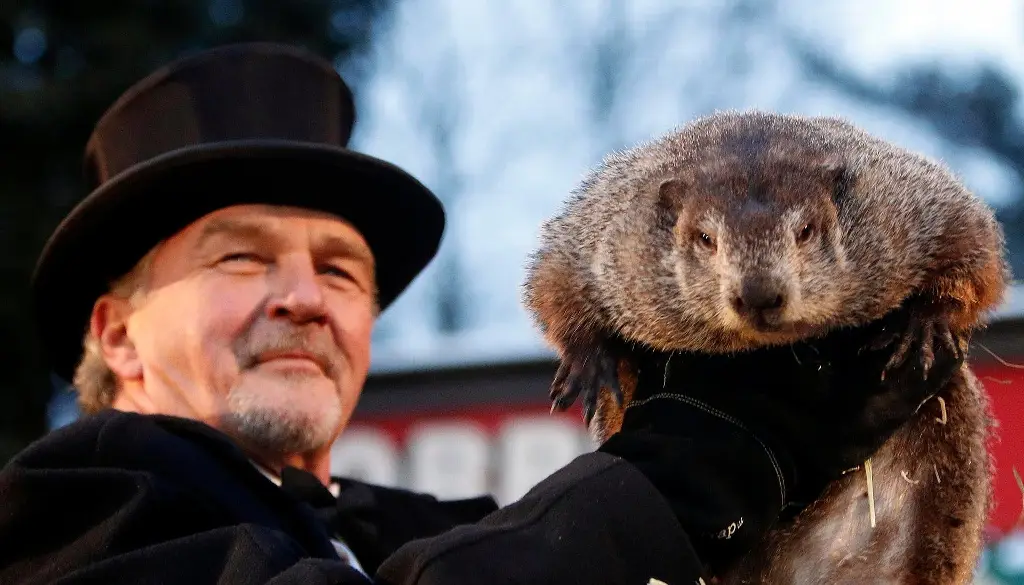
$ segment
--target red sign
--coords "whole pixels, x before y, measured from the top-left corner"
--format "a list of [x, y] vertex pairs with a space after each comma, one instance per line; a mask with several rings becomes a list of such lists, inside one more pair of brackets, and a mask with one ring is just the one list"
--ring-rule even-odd
[[1024, 510], [1024, 497], [1013, 472], [1015, 468], [1024, 480], [1024, 368], [994, 364], [995, 365], [976, 366], [972, 368], [984, 386], [990, 398], [990, 407], [997, 422], [996, 435], [989, 444], [994, 457], [996, 469], [993, 488], [994, 498], [994, 507], [990, 516], [990, 526], [1000, 534], [1005, 534], [1016, 526]]

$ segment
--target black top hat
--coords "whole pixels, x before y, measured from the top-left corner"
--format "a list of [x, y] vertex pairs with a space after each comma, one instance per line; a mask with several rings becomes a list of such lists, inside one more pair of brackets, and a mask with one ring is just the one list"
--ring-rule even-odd
[[239, 203], [262, 203], [306, 207], [341, 215], [361, 232], [375, 256], [380, 307], [385, 309], [435, 256], [446, 221], [440, 201], [423, 185], [397, 166], [346, 148], [355, 119], [351, 91], [328, 62], [292, 47], [260, 43], [223, 46], [171, 63], [132, 86], [99, 120], [86, 147], [86, 175], [93, 190], [59, 225], [43, 249], [33, 276], [34, 312], [42, 339], [57, 374], [70, 381], [82, 353], [82, 343], [94, 301], [108, 289], [110, 282], [129, 271], [153, 246], [212, 210]]

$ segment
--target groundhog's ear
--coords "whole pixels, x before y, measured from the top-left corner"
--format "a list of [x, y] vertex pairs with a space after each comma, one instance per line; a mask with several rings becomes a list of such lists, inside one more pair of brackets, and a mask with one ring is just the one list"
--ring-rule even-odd
[[659, 185], [659, 206], [666, 211], [673, 212], [677, 212], [681, 209], [682, 203], [690, 187], [690, 183], [685, 178], [674, 176], [663, 179]]
[[844, 162], [837, 160], [829, 160], [820, 164], [817, 169], [820, 177], [826, 186], [831, 192], [833, 201], [838, 205], [844, 201], [849, 193], [852, 189], [855, 181], [855, 174], [851, 168]]
[[688, 182], [678, 177], [669, 177], [662, 180], [658, 188], [658, 223], [663, 229], [672, 230], [677, 222], [683, 207], [684, 199], [689, 188]]

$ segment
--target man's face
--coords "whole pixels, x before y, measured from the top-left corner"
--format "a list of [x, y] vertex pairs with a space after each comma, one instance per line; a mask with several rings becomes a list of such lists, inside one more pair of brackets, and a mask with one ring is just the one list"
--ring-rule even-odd
[[223, 209], [202, 218], [159, 246], [153, 259], [144, 302], [127, 319], [127, 337], [134, 348], [146, 400], [152, 401], [153, 410], [200, 419], [232, 435], [245, 446], [269, 453], [297, 453], [321, 449], [335, 440], [354, 409], [369, 367], [371, 334], [375, 317], [374, 266], [368, 245], [355, 229], [334, 216], [290, 208], [248, 205]]

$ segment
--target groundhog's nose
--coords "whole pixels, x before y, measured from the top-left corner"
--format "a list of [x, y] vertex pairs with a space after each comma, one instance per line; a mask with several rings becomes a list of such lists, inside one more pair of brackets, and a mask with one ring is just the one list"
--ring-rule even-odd
[[759, 325], [777, 325], [787, 302], [785, 287], [769, 278], [750, 278], [743, 281], [737, 293], [733, 295], [732, 304], [734, 309], [738, 315]]

